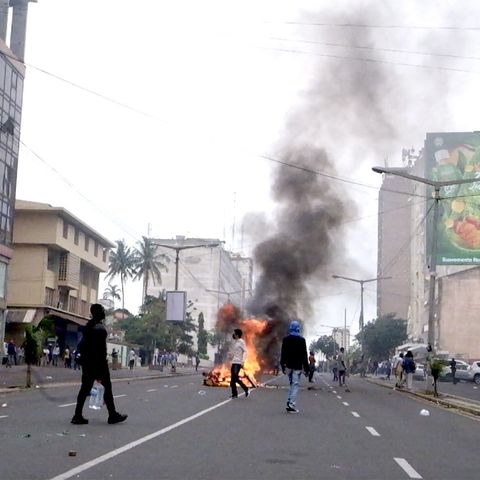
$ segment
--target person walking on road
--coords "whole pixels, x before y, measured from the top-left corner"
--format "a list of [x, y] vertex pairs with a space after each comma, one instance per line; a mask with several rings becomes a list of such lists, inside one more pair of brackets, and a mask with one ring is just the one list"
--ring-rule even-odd
[[281, 356], [280, 362], [283, 373], [288, 375], [289, 383], [289, 387], [286, 408], [287, 413], [298, 413], [299, 411], [296, 407], [296, 402], [302, 370], [308, 378], [309, 372], [309, 365], [305, 338], [300, 335], [300, 324], [297, 320], [293, 320], [290, 324], [288, 334], [282, 341]]
[[309, 383], [313, 383], [313, 376], [314, 376], [316, 360], [315, 359], [314, 352], [310, 350], [308, 359], [309, 365], [309, 372], [308, 379]]
[[107, 330], [102, 322], [105, 318], [105, 311], [103, 306], [99, 304], [93, 304], [90, 308], [91, 315], [92, 317], [84, 328], [82, 340], [77, 347], [79, 354], [79, 358], [82, 368], [82, 381], [80, 390], [77, 397], [75, 413], [71, 421], [72, 424], [80, 425], [88, 423], [88, 419], [84, 418], [82, 412], [85, 401], [91, 390], [96, 379], [104, 386], [104, 400], [109, 414], [108, 419], [108, 424], [114, 424], [122, 422], [126, 420], [127, 416], [116, 411], [113, 395], [109, 369], [108, 365], [106, 339], [107, 339]]
[[197, 373], [198, 369], [198, 368], [200, 364], [200, 358], [198, 352], [195, 357], [195, 370]]
[[415, 371], [416, 367], [413, 357], [413, 353], [409, 350], [406, 354], [403, 361], [403, 371], [405, 375], [406, 379], [406, 383], [407, 389], [411, 391], [413, 386], [413, 375]]
[[344, 353], [344, 347], [341, 347], [340, 350], [339, 354], [337, 356], [337, 362], [338, 374], [339, 386], [345, 386], [346, 371], [346, 367]]
[[453, 383], [454, 385], [457, 383], [456, 376], [456, 365], [457, 363], [455, 359], [453, 357], [449, 363], [451, 370]]
[[246, 360], [247, 354], [246, 342], [242, 339], [243, 333], [241, 329], [238, 328], [234, 330], [232, 337], [234, 341], [229, 353], [229, 357], [231, 361], [231, 379], [230, 383], [231, 391], [231, 398], [238, 398], [237, 383], [244, 390], [246, 399], [249, 395], [249, 389], [242, 381], [239, 377], [239, 373]]

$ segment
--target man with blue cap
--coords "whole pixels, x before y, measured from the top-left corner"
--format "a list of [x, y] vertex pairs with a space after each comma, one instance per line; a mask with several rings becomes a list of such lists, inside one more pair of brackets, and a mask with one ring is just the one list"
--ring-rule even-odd
[[300, 335], [300, 322], [294, 319], [289, 326], [289, 334], [282, 340], [281, 358], [280, 362], [283, 373], [288, 375], [289, 381], [289, 388], [286, 409], [287, 413], [298, 413], [299, 411], [296, 407], [296, 399], [298, 393], [300, 378], [303, 371], [307, 377], [309, 372], [309, 367], [306, 343], [305, 338]]

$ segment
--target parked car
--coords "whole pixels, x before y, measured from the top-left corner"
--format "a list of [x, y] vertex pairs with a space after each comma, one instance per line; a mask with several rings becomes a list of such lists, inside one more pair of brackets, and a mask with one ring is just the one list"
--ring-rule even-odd
[[[461, 360], [456, 360], [456, 379], [458, 380], [473, 381], [473, 376], [469, 369], [470, 365], [466, 362]], [[444, 365], [442, 372], [440, 374], [440, 379], [450, 381], [452, 380], [452, 374], [450, 364], [449, 365], [450, 360], [441, 360]], [[479, 376], [479, 384], [480, 382], [480, 374]], [[479, 374], [480, 372], [480, 366], [479, 368]]]
[[474, 361], [468, 368], [468, 373], [469, 379], [477, 384], [480, 384], [480, 361]]

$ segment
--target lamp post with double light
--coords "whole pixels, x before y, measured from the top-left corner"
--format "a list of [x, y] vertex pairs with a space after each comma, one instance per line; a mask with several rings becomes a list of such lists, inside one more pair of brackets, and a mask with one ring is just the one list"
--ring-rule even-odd
[[339, 279], [343, 279], [348, 281], [352, 281], [360, 284], [361, 290], [361, 307], [359, 321], [359, 327], [362, 340], [361, 343], [362, 350], [363, 350], [364, 336], [363, 338], [364, 332], [363, 333], [364, 327], [364, 284], [367, 283], [391, 278], [390, 276], [386, 277], [377, 277], [369, 279], [356, 279], [348, 277], [336, 275], [332, 275], [332, 278]]
[[440, 188], [456, 185], [479, 182], [479, 178], [462, 179], [458, 180], [436, 181], [413, 175], [408, 173], [402, 168], [394, 168], [372, 167], [372, 170], [377, 173], [395, 175], [431, 186], [434, 189], [433, 194], [434, 203], [433, 210], [433, 224], [430, 254], [429, 289], [428, 304], [429, 308], [428, 313], [428, 343], [434, 351], [436, 347], [435, 342], [435, 325], [436, 311], [435, 298], [436, 280], [437, 274], [436, 270], [437, 254], [437, 239], [439, 203], [441, 199], [440, 192]]

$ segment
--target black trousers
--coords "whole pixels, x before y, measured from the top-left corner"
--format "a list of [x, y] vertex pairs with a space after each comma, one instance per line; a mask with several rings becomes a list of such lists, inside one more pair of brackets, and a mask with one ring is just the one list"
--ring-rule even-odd
[[77, 401], [75, 411], [75, 416], [81, 416], [82, 414], [84, 403], [92, 388], [95, 380], [99, 380], [105, 389], [104, 394], [104, 401], [110, 415], [116, 412], [113, 396], [112, 387], [108, 365], [107, 362], [103, 365], [88, 366], [86, 365], [82, 367], [82, 381], [80, 390], [77, 397]]
[[248, 391], [248, 387], [241, 381], [239, 377], [239, 373], [241, 368], [241, 364], [232, 364], [231, 367], [231, 380], [230, 384], [233, 398], [238, 396], [237, 386], [237, 382], [239, 384], [242, 389], [246, 392]]

